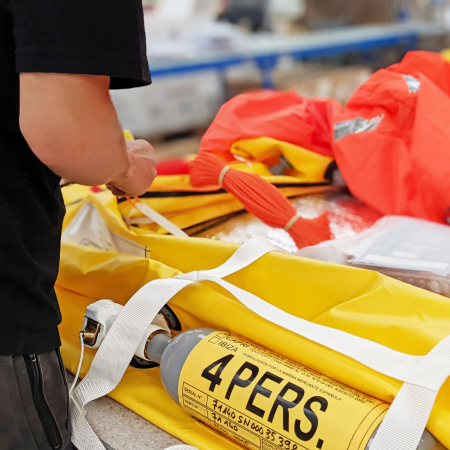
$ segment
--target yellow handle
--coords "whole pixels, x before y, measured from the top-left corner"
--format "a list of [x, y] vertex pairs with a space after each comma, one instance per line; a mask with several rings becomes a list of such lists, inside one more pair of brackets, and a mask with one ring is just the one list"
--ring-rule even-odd
[[124, 130], [123, 132], [125, 140], [132, 141], [134, 140], [134, 138], [131, 132], [127, 130]]

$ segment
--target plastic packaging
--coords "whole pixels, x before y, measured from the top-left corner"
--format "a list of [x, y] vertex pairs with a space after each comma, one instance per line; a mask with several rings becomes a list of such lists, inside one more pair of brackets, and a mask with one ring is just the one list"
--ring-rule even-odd
[[387, 216], [377, 221], [374, 226], [354, 236], [324, 242], [312, 247], [308, 247], [298, 251], [296, 255], [324, 261], [364, 268], [369, 268], [399, 280], [450, 298], [450, 227], [419, 219], [400, 216]]
[[[287, 450], [314, 449], [364, 449], [369, 450], [377, 429], [389, 408], [388, 404], [335, 381], [304, 366], [289, 360], [231, 334], [210, 329], [193, 329], [180, 334], [173, 339], [163, 335], [157, 335], [148, 343], [147, 354], [161, 364], [160, 374], [164, 387], [173, 399], [194, 418], [248, 449], [283, 449]], [[426, 430], [417, 450], [437, 450], [445, 448]]]
[[62, 241], [91, 247], [101, 250], [111, 252], [121, 252], [129, 255], [148, 258], [149, 252], [147, 248], [110, 230], [96, 207], [91, 202], [86, 202], [74, 217], [69, 225], [62, 234]]
[[[362, 203], [341, 189], [335, 187], [334, 190], [326, 193], [304, 195], [290, 200], [300, 217], [315, 218], [327, 211], [331, 231], [334, 239], [352, 236], [374, 225], [382, 216], [377, 212]], [[294, 252], [299, 251], [291, 237], [284, 230], [271, 228], [252, 215], [243, 213], [209, 226], [205, 226], [193, 234], [200, 237], [229, 242], [243, 243], [255, 236], [262, 235], [266, 236], [271, 242], [287, 251]]]

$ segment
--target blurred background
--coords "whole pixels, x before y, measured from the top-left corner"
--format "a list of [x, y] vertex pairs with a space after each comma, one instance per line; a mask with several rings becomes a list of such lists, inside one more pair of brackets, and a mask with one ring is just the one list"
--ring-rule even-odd
[[305, 96], [333, 97], [344, 105], [350, 96], [374, 71], [398, 62], [408, 51], [420, 49], [438, 51], [450, 47], [450, 0], [144, 0], [144, 8], [148, 58], [154, 84], [145, 88], [111, 92], [123, 127], [130, 130], [136, 137], [150, 140], [162, 160], [198, 152], [201, 137], [224, 102], [241, 92], [251, 89], [266, 88], [281, 90], [293, 90]]

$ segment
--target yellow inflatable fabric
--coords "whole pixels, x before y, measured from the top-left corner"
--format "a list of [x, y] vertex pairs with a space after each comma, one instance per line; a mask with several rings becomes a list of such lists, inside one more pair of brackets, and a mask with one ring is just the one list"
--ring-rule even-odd
[[[234, 169], [257, 174], [270, 183], [277, 185], [294, 185], [304, 186], [320, 184], [330, 184], [330, 179], [326, 177], [329, 167], [335, 167], [333, 158], [327, 157], [286, 142], [267, 137], [240, 140], [232, 145], [231, 151], [238, 160], [231, 165]], [[149, 192], [173, 191], [178, 192], [188, 191], [212, 193], [211, 187], [201, 188], [194, 188], [190, 183], [190, 175], [163, 175], [156, 178]], [[279, 162], [279, 156], [284, 156], [292, 167], [279, 175], [273, 175], [269, 170], [271, 166]]]
[[446, 49], [441, 52], [441, 53], [444, 59], [445, 60], [449, 62], [450, 64], [450, 49]]
[[[141, 201], [148, 205], [180, 228], [185, 229], [204, 222], [243, 210], [243, 206], [235, 197], [228, 193], [166, 192], [162, 193], [153, 190], [141, 197]], [[129, 223], [136, 225], [147, 233], [168, 234], [166, 230], [150, 220], [124, 199], [120, 199], [118, 208], [124, 219]], [[110, 202], [117, 203], [117, 201], [105, 187], [100, 187], [101, 191], [95, 194], [87, 186], [71, 185], [62, 189], [64, 200], [67, 205], [79, 202], [90, 194], [96, 196], [102, 203], [109, 204]], [[278, 188], [287, 197], [291, 197], [322, 192], [330, 190], [331, 186], [318, 185], [302, 187], [296, 185]]]
[[[268, 137], [259, 137], [261, 138], [246, 139], [236, 142], [231, 148], [231, 153], [240, 157], [251, 160], [253, 159], [258, 160], [272, 159], [283, 155], [291, 165], [293, 169], [286, 169], [286, 175], [295, 178], [300, 182], [315, 183], [322, 183], [327, 182], [325, 175], [330, 165], [334, 162], [333, 158], [327, 157], [287, 142], [281, 141]], [[267, 170], [270, 174], [268, 167]]]
[[[412, 355], [425, 355], [440, 341], [450, 333], [450, 302], [446, 298], [397, 281], [375, 272], [311, 260], [280, 253], [272, 252], [238, 273], [229, 276], [227, 280], [290, 313], [310, 321], [345, 331]], [[238, 245], [204, 239], [153, 235], [138, 229], [127, 228], [115, 201], [103, 202], [93, 193], [67, 207], [66, 226], [85, 202], [94, 204], [112, 231], [148, 247], [150, 260], [66, 243], [62, 244], [60, 273], [56, 288], [62, 311], [63, 321], [60, 330], [63, 343], [62, 352], [67, 369], [75, 373], [80, 355], [78, 337], [86, 307], [98, 299], [110, 299], [123, 304], [144, 284], [155, 279], [171, 277], [194, 270], [215, 268], [229, 258]], [[209, 327], [234, 333], [381, 400], [392, 402], [401, 385], [399, 381], [380, 374], [342, 355], [259, 318], [216, 284], [200, 283], [183, 289], [169, 304], [182, 323], [183, 330], [198, 327]], [[231, 450], [239, 447], [197, 422], [172, 401], [161, 385], [158, 368], [145, 370], [129, 367], [119, 385], [111, 394], [113, 398], [176, 437], [203, 450]], [[450, 380], [446, 381], [438, 396], [428, 423], [428, 429], [450, 450]], [[87, 348], [81, 374], [86, 375], [95, 352]]]
[[[289, 143], [266, 137], [242, 140], [233, 145], [232, 151], [241, 162], [232, 163], [234, 169], [257, 174], [270, 183], [276, 185], [284, 196], [291, 197], [322, 192], [330, 188], [330, 180], [326, 178], [327, 170], [335, 160], [322, 156]], [[148, 192], [140, 197], [142, 201], [183, 230], [188, 228], [244, 209], [242, 204], [233, 196], [218, 187], [195, 188], [191, 185], [189, 175], [163, 175], [156, 178]], [[128, 223], [153, 233], [167, 234], [167, 230], [150, 220], [123, 198], [119, 203], [120, 212]], [[73, 186], [65, 186], [63, 193], [66, 204], [76, 202], [91, 192], [89, 187]], [[270, 165], [276, 164], [282, 154], [293, 168], [283, 168], [283, 174], [275, 176], [269, 171]], [[134, 140], [133, 135], [128, 131], [124, 131], [125, 140]], [[99, 197], [109, 202], [109, 194]], [[103, 185], [100, 190], [107, 190]]]

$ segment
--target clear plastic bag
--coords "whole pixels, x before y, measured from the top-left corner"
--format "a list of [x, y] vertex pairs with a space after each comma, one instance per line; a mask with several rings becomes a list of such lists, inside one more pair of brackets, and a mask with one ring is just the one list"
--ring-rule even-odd
[[450, 298], [450, 227], [419, 219], [400, 216], [386, 216], [376, 222], [374, 226], [362, 232], [355, 235], [321, 243], [313, 247], [307, 247], [295, 253], [296, 255], [329, 262], [374, 270], [399, 280], [445, 296]]

